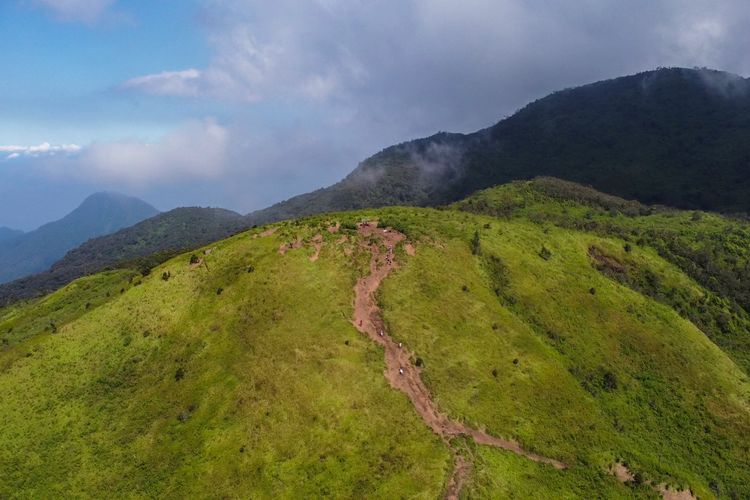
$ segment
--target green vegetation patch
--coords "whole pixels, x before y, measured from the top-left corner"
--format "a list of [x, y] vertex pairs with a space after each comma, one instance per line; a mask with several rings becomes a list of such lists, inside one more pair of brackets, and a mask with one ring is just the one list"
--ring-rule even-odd
[[[4, 396], [0, 411], [0, 471], [0, 496], [46, 497], [84, 496], [173, 497], [401, 497], [434, 498], [439, 496], [452, 463], [447, 448], [419, 419], [404, 396], [390, 389], [384, 378], [382, 352], [350, 325], [352, 288], [359, 271], [336, 241], [341, 235], [326, 234], [320, 260], [310, 262], [311, 249], [304, 247], [279, 255], [280, 236], [254, 238], [245, 233], [197, 252], [205, 265], [190, 266], [189, 255], [178, 256], [141, 279], [143, 283], [59, 328], [55, 335], [37, 336], [0, 352], [0, 391]], [[295, 225], [280, 226], [279, 235], [295, 236]]]

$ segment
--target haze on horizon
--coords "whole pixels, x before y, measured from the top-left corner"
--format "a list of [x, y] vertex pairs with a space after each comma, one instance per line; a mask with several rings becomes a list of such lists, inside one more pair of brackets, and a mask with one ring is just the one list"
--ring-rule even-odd
[[747, 76], [750, 6], [738, 0], [680, 2], [676, 0], [623, 2], [611, 0], [574, 5], [559, 0], [377, 1], [326, 0], [262, 2], [258, 0], [10, 0], [0, 3], [0, 40], [6, 73], [0, 81], [0, 225], [28, 230], [65, 214], [94, 191], [111, 190], [138, 196], [162, 210], [189, 205], [211, 205], [247, 212], [339, 180], [366, 157], [391, 144], [445, 130], [465, 133], [488, 126], [534, 99], [559, 89], [663, 66], [706, 66]]

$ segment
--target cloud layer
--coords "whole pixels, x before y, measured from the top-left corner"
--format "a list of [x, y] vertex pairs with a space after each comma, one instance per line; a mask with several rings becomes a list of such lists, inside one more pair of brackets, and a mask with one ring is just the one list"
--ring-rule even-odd
[[116, 0], [33, 0], [33, 3], [38, 7], [46, 9], [59, 19], [64, 21], [81, 22], [88, 24], [92, 24], [101, 20], [110, 13], [109, 9], [115, 4]]
[[[136, 186], [177, 181], [193, 181], [197, 179], [209, 179], [219, 177], [225, 171], [229, 139], [229, 131], [212, 119], [190, 121], [154, 143], [136, 140], [127, 140], [107, 142], [97, 142], [83, 149], [77, 157], [64, 165], [65, 175], [74, 175], [89, 181], [97, 179], [109, 183], [116, 182]], [[61, 165], [53, 165], [58, 172]]]
[[37, 157], [42, 156], [53, 156], [59, 153], [68, 154], [78, 153], [82, 149], [81, 146], [75, 144], [53, 145], [47, 142], [38, 145], [32, 146], [6, 145], [4, 146], [0, 145], [0, 153], [6, 153], [6, 159], [13, 159], [25, 156]]

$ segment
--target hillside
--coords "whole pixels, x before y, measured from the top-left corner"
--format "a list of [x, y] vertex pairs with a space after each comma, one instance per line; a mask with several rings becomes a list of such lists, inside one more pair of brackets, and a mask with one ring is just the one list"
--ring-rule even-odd
[[13, 229], [5, 227], [0, 227], [0, 242], [6, 241], [17, 237], [23, 234], [23, 231]]
[[7, 304], [22, 299], [32, 298], [55, 290], [78, 278], [113, 267], [147, 268], [154, 263], [159, 263], [175, 253], [186, 251], [226, 237], [248, 227], [246, 221], [238, 214], [227, 210], [212, 208], [189, 207], [175, 209], [150, 218], [112, 234], [92, 239], [70, 251], [47, 271], [11, 282], [0, 286], [0, 304]]
[[543, 176], [553, 176], [590, 185], [602, 191], [651, 204], [725, 212], [750, 212], [750, 178], [747, 174], [750, 155], [750, 82], [738, 76], [718, 71], [671, 68], [641, 73], [556, 92], [527, 106], [491, 127], [468, 135], [444, 133], [390, 147], [361, 163], [348, 177], [333, 186], [293, 198], [250, 215], [255, 223], [263, 223], [322, 212], [394, 205], [438, 205], [459, 200], [477, 190], [516, 180]]
[[[370, 498], [463, 496], [487, 498], [653, 498], [660, 495], [743, 498], [750, 496], [750, 388], [747, 344], [728, 331], [707, 328], [717, 306], [729, 314], [728, 326], [742, 319], [743, 305], [722, 303], [722, 288], [710, 289], [670, 259], [644, 229], [661, 229], [700, 250], [703, 229], [720, 224], [728, 238], [710, 243], [721, 265], [702, 267], [706, 273], [738, 265], [750, 239], [746, 222], [713, 215], [654, 209], [553, 180], [505, 185], [449, 209], [389, 208], [314, 217], [251, 230], [164, 263], [144, 276], [124, 271], [94, 275], [75, 282], [46, 298], [0, 310], [0, 391], [6, 396], [1, 407], [0, 496], [238, 497], [347, 497]], [[642, 229], [642, 242], [617, 228]], [[571, 227], [580, 211], [591, 226]], [[379, 220], [380, 227], [357, 225], [364, 219]]]
[[134, 224], [157, 214], [157, 210], [141, 200], [114, 193], [97, 193], [87, 198], [80, 206], [60, 220], [46, 224], [37, 229], [6, 241], [0, 242], [0, 283], [4, 283], [15, 279], [45, 270], [67, 252], [91, 238], [110, 233]]

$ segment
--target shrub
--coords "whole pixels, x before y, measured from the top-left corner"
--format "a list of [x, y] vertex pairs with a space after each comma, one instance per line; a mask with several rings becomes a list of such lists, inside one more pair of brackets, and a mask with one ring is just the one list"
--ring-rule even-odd
[[161, 278], [164, 281], [168, 281], [171, 277], [171, 273], [167, 271], [168, 272], [163, 272]]
[[216, 293], [217, 295], [221, 295], [223, 293], [224, 289], [222, 287], [218, 287], [220, 288], [217, 288]]
[[184, 378], [185, 374], [185, 372], [183, 368], [181, 367], [177, 369], [175, 373], [175, 380], [178, 381], [182, 380]]
[[627, 242], [624, 246], [624, 248], [625, 252], [630, 253], [632, 250], [632, 246], [628, 243]]
[[254, 266], [250, 265], [247, 268], [247, 273], [253, 273], [255, 269]]
[[422, 367], [424, 364], [424, 362], [422, 358], [421, 357], [417, 357], [415, 361], [415, 363], [417, 367]]
[[470, 243], [471, 251], [473, 255], [478, 255], [481, 251], [481, 245], [480, 236], [478, 231], [475, 231]]
[[462, 287], [462, 291], [464, 292], [468, 292], [469, 290], [469, 289], [467, 285], [463, 285]]
[[196, 254], [192, 254], [190, 257], [189, 263], [192, 265], [198, 264], [200, 260], [199, 258]]
[[617, 375], [607, 370], [603, 377], [603, 386], [606, 391], [612, 391], [617, 389], [618, 386]]
[[545, 260], [549, 260], [552, 256], [552, 252], [543, 245], [539, 253], [539, 256]]
[[636, 471], [633, 477], [633, 481], [636, 485], [640, 485], [644, 484], [645, 480], [643, 475], [640, 471]]
[[592, 286], [589, 290], [589, 292], [591, 295], [595, 295], [596, 293], [596, 289], [593, 287]]

